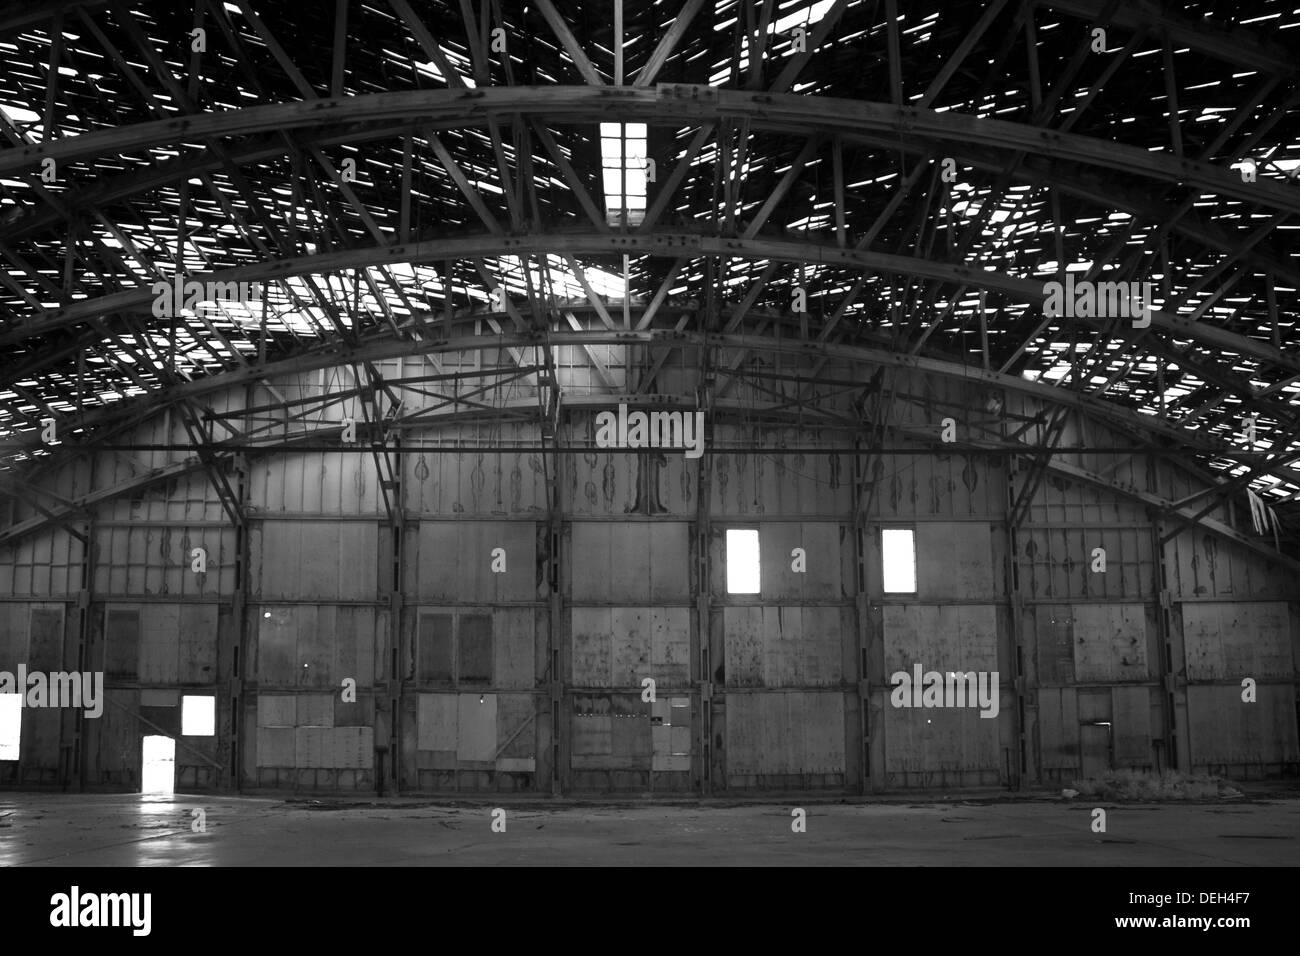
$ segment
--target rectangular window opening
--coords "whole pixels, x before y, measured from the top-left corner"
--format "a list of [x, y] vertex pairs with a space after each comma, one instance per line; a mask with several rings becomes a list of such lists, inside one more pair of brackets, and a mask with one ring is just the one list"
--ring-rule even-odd
[[182, 695], [182, 736], [215, 736], [215, 697], [206, 695]]
[[600, 130], [603, 184], [606, 201], [607, 222], [611, 225], [639, 226], [645, 217], [647, 186], [647, 123], [601, 123]]
[[21, 731], [22, 695], [15, 693], [13, 694], [0, 694], [0, 761], [15, 761], [19, 759]]
[[727, 592], [731, 594], [757, 594], [760, 590], [760, 563], [759, 534], [756, 529], [727, 529], [726, 534], [726, 558]]
[[884, 592], [890, 594], [915, 594], [917, 590], [916, 583], [916, 563], [914, 531], [907, 529], [881, 529], [882, 555], [882, 580]]

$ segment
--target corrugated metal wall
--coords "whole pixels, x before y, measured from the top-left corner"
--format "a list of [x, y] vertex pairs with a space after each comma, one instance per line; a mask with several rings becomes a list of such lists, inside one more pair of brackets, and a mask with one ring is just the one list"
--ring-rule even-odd
[[[458, 424], [406, 439], [399, 467], [400, 529], [392, 524], [368, 453], [289, 453], [250, 461], [242, 482], [247, 521], [242, 536], [232, 528], [205, 473], [161, 452], [107, 455], [48, 475], [49, 486], [67, 497], [110, 488], [160, 470], [160, 481], [103, 505], [85, 527], [89, 549], [61, 529], [32, 536], [0, 554], [0, 670], [103, 668], [107, 689], [103, 717], [81, 721], [71, 711], [25, 710], [20, 762], [0, 764], [0, 784], [138, 788], [144, 734], [180, 734], [180, 698], [189, 693], [216, 697], [216, 736], [179, 740], [178, 786], [196, 789], [242, 786], [299, 790], [692, 792], [891, 789], [1066, 781], [1115, 767], [1209, 769], [1247, 777], [1275, 773], [1299, 761], [1296, 724], [1297, 586], [1290, 570], [1240, 544], [1198, 528], [1160, 545], [1158, 522], [1141, 500], [1076, 480], [1070, 467], [1168, 501], [1204, 487], [1173, 459], [1067, 452], [1043, 477], [1015, 534], [1007, 528], [1009, 503], [1028, 470], [987, 455], [901, 453], [913, 438], [935, 439], [942, 416], [954, 417], [963, 440], [1030, 428], [1040, 408], [975, 387], [900, 372], [890, 381], [886, 423], [895, 451], [867, 456], [777, 450], [849, 444], [831, 430], [707, 423], [707, 458], [594, 451], [545, 460], [535, 452], [441, 453], [438, 443], [483, 439], [535, 444], [537, 431], [522, 423]], [[966, 708], [896, 708], [889, 676], [915, 667], [1000, 675], [997, 718]], [[880, 530], [913, 529], [918, 557], [916, 594], [884, 593]], [[763, 566], [757, 595], [726, 592], [726, 530], [757, 530]], [[1061, 444], [1096, 447], [1131, 444], [1130, 437], [1071, 415]], [[351, 384], [350, 372], [329, 371], [274, 382], [279, 395], [299, 397]], [[595, 410], [572, 409], [561, 430], [564, 441], [591, 443]], [[233, 413], [271, 399], [263, 384], [215, 400], [214, 409]], [[182, 440], [185, 429], [166, 414], [138, 428], [139, 441]], [[1247, 534], [1250, 523], [1225, 505], [1212, 516]], [[327, 408], [330, 421], [359, 413], [352, 399]], [[727, 446], [758, 441], [775, 453], [736, 453]], [[390, 373], [420, 365], [418, 357], [385, 364]], [[1255, 681], [1255, 703], [1243, 701], [1243, 678]], [[655, 680], [655, 702], [642, 699], [644, 678]], [[205, 551], [206, 570], [191, 568], [194, 548]], [[1092, 568], [1096, 548], [1105, 549], [1106, 571]]]

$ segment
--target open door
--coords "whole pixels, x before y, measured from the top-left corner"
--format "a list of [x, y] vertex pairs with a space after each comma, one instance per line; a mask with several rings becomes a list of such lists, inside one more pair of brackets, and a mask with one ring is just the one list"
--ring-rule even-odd
[[164, 736], [144, 736], [143, 744], [142, 794], [169, 795], [174, 794], [175, 776], [175, 739]]

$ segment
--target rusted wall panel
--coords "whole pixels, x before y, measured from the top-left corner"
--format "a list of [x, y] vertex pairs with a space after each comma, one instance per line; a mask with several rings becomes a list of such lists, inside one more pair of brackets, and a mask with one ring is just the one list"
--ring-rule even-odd
[[[95, 564], [94, 591], [100, 596], [169, 595], [180, 597], [212, 597], [229, 594], [234, 588], [235, 540], [231, 529], [143, 526], [115, 526], [95, 529]], [[203, 548], [206, 553], [206, 572], [193, 571], [194, 548]]]
[[1077, 770], [1080, 765], [1079, 736], [1079, 718], [1077, 704], [1077, 691], [1073, 688], [1041, 688], [1036, 693], [1038, 705], [1038, 743], [1041, 767], [1046, 770]]
[[595, 694], [577, 693], [572, 698], [570, 751], [572, 768], [576, 771], [591, 770], [619, 770], [650, 769], [653, 750], [649, 705], [641, 702], [638, 694]]
[[1151, 697], [1152, 689], [1144, 686], [1116, 687], [1111, 688], [1112, 699], [1114, 764], [1118, 768], [1131, 767], [1140, 769], [1153, 766], [1154, 762], [1151, 741]]
[[[402, 464], [408, 508], [421, 514], [524, 517], [545, 514], [547, 504], [544, 463], [539, 453], [438, 452], [430, 442], [427, 451], [411, 451], [403, 456]], [[504, 443], [538, 444], [536, 428], [505, 423], [493, 429], [492, 440]], [[454, 426], [440, 430], [439, 435], [447, 444], [470, 444], [481, 439], [471, 428]]]
[[921, 663], [924, 670], [953, 671], [999, 671], [997, 613], [993, 605], [949, 605], [943, 606], [914, 604], [910, 605], [887, 605], [883, 609], [885, 668], [887, 674], [904, 671], [911, 675], [915, 663]]
[[1258, 684], [1256, 703], [1242, 702], [1242, 689], [1239, 685], [1218, 686], [1194, 685], [1187, 688], [1193, 766], [1248, 767], [1294, 762], [1300, 757], [1296, 734], [1295, 691], [1293, 684]]
[[[1150, 597], [1155, 591], [1155, 569], [1153, 545], [1149, 530], [1141, 527], [1131, 530], [1109, 528], [1045, 529], [1028, 526], [1019, 535], [1021, 591], [1028, 597], [1066, 600], [1073, 597], [1108, 598], [1116, 599]], [[1098, 547], [1105, 551], [1105, 572], [1093, 571], [1094, 551]]]
[[[1281, 600], [1296, 597], [1296, 574], [1287, 568], [1226, 539], [1199, 529], [1178, 535], [1172, 542], [1173, 556], [1169, 570], [1169, 587], [1176, 595], [1224, 599], [1272, 597]], [[1253, 534], [1248, 518], [1242, 532]]]
[[791, 692], [726, 694], [726, 758], [728, 775], [811, 774], [842, 774], [844, 766], [844, 707], [841, 693]]
[[1292, 623], [1289, 605], [1281, 602], [1253, 603], [1196, 603], [1182, 604], [1183, 635], [1188, 678], [1192, 680], [1291, 677], [1296, 673], [1292, 647]]
[[1145, 606], [1133, 604], [1123, 605], [1076, 604], [1072, 607], [1074, 656], [1076, 678], [1080, 683], [1138, 680], [1150, 677], [1148, 658], [1149, 629], [1153, 623]]
[[781, 687], [834, 685], [843, 678], [842, 646], [845, 636], [852, 634], [852, 609], [836, 607], [776, 607], [736, 606], [723, 608], [727, 685], [737, 687]]
[[1074, 620], [1071, 605], [1040, 605], [1026, 609], [1025, 615], [1034, 635], [1034, 683], [1039, 685], [1072, 684], [1076, 679], [1074, 660]]
[[689, 608], [603, 608], [575, 607], [571, 609], [573, 661], [573, 685], [580, 687], [640, 686], [643, 678], [651, 677], [664, 686], [684, 686], [689, 682], [690, 668]]

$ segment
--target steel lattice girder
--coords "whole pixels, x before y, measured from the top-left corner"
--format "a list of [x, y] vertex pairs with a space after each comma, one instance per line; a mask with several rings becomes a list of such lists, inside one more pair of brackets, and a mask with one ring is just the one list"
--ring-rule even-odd
[[1281, 184], [1264, 180], [1246, 184], [1234, 170], [1072, 133], [953, 112], [837, 98], [727, 90], [703, 86], [662, 84], [654, 89], [562, 86], [542, 88], [503, 87], [458, 91], [395, 92], [267, 105], [149, 122], [0, 150], [0, 173], [36, 172], [45, 157], [63, 163], [167, 144], [350, 122], [417, 121], [431, 129], [482, 126], [520, 114], [569, 123], [636, 122], [677, 124], [743, 120], [752, 128], [799, 134], [832, 133], [851, 143], [860, 132], [881, 132], [1053, 156], [1166, 182], [1193, 185], [1213, 193], [1300, 214], [1300, 193]]

